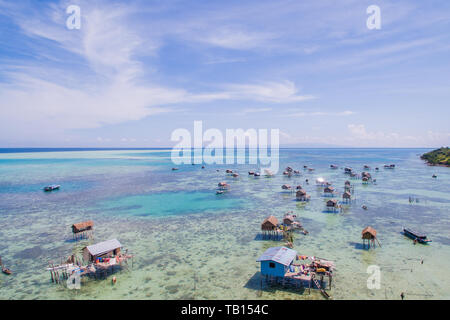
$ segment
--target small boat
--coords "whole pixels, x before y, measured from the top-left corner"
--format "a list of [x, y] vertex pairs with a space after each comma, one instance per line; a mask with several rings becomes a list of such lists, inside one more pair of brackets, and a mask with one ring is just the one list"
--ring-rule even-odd
[[224, 191], [223, 190], [220, 190], [216, 191], [216, 193], [217, 195], [222, 194], [224, 194]]
[[333, 169], [338, 169], [338, 166], [336, 165], [332, 165], [334, 164], [330, 165], [330, 168]]
[[432, 178], [437, 178], [437, 175], [434, 174], [433, 173]]
[[219, 182], [218, 185], [218, 189], [221, 190], [225, 190], [229, 188], [229, 184], [228, 184], [225, 182]]
[[259, 177], [260, 175], [260, 173], [259, 172], [255, 172], [254, 175], [254, 177]]
[[253, 171], [249, 171], [248, 173], [249, 175], [253, 175], [256, 173]]
[[11, 275], [12, 273], [13, 272], [9, 269], [5, 267], [2, 267], [2, 271], [4, 274]]
[[44, 187], [44, 191], [48, 191], [46, 192], [50, 191], [57, 190], [60, 188], [60, 185], [52, 185]]
[[427, 243], [432, 242], [431, 240], [427, 239], [427, 236], [418, 232], [407, 228], [403, 228], [404, 235], [420, 243], [426, 244]]
[[2, 269], [2, 271], [4, 274], [11, 275], [12, 273], [13, 272], [9, 269], [5, 267], [4, 266], [2, 262], [1, 257], [0, 258], [0, 265]]
[[178, 168], [172, 168], [172, 171], [174, 171], [178, 170]]

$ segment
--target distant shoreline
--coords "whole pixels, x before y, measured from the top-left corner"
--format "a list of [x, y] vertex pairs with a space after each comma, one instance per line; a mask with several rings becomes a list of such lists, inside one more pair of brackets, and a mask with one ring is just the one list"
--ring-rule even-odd
[[[129, 150], [133, 151], [158, 150], [160, 151], [165, 150], [171, 150], [175, 147], [144, 147], [140, 148], [130, 147], [131, 148], [125, 147], [97, 148], [96, 147], [88, 148], [77, 147], [71, 148], [64, 148], [66, 147], [58, 148], [32, 147], [30, 148], [0, 148], [0, 154], [13, 153], [47, 152], [65, 152], [98, 151], [125, 151]], [[279, 150], [296, 150], [300, 149], [311, 150], [368, 150], [429, 150], [433, 148], [421, 147], [413, 147], [415, 148], [407, 147], [403, 148], [381, 147], [280, 147]], [[224, 150], [227, 148], [223, 148]]]
[[450, 148], [446, 147], [447, 148], [440, 148], [429, 152], [422, 155], [420, 158], [426, 162], [428, 166], [433, 166], [450, 167]]

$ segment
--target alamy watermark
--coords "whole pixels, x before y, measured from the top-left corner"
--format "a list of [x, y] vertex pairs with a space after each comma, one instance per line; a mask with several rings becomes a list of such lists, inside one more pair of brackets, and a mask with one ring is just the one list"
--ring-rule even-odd
[[369, 267], [368, 265], [366, 272], [370, 275], [367, 280], [367, 288], [371, 290], [376, 289], [380, 289], [381, 285], [381, 271], [379, 266], [375, 265], [370, 265]]
[[270, 145], [269, 142], [269, 133], [267, 129], [248, 129], [245, 131], [242, 129], [226, 129], [225, 136], [219, 129], [211, 128], [203, 132], [203, 121], [194, 121], [193, 136], [189, 130], [183, 128], [179, 128], [173, 131], [171, 137], [171, 141], [179, 142], [172, 148], [171, 159], [174, 164], [215, 164], [219, 165], [224, 164], [251, 164], [258, 165], [261, 170], [269, 170], [273, 173], [277, 172], [279, 168], [279, 129], [270, 129]]
[[66, 14], [67, 14], [71, 15], [67, 18], [66, 23], [66, 27], [70, 30], [76, 29], [80, 29], [81, 27], [81, 9], [79, 6], [75, 5], [69, 5], [66, 10]]
[[69, 289], [80, 289], [81, 287], [81, 276], [79, 272], [75, 271], [69, 276], [66, 282], [68, 290]]

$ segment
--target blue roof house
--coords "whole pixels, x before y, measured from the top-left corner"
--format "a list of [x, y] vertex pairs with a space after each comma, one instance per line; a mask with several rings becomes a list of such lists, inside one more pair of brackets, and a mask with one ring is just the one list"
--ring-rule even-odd
[[284, 277], [287, 271], [289, 271], [289, 267], [297, 255], [297, 251], [284, 247], [273, 247], [266, 250], [257, 260], [257, 262], [261, 262], [261, 275], [267, 276]]

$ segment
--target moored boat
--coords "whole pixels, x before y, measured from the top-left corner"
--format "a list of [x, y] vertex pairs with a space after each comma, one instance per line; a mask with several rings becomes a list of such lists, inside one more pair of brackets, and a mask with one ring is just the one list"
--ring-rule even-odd
[[3, 273], [9, 275], [13, 274], [12, 273], [12, 271], [8, 268], [4, 266], [2, 262], [1, 257], [0, 258], [0, 265]]
[[408, 228], [403, 228], [404, 235], [420, 243], [424, 243], [425, 244], [433, 241], [429, 240], [431, 239], [427, 239], [427, 236], [419, 232], [412, 230]]
[[12, 273], [13, 272], [9, 269], [5, 267], [2, 267], [2, 271], [4, 274], [11, 275]]
[[44, 187], [44, 191], [49, 191], [58, 190], [60, 187], [60, 185], [52, 185]]

